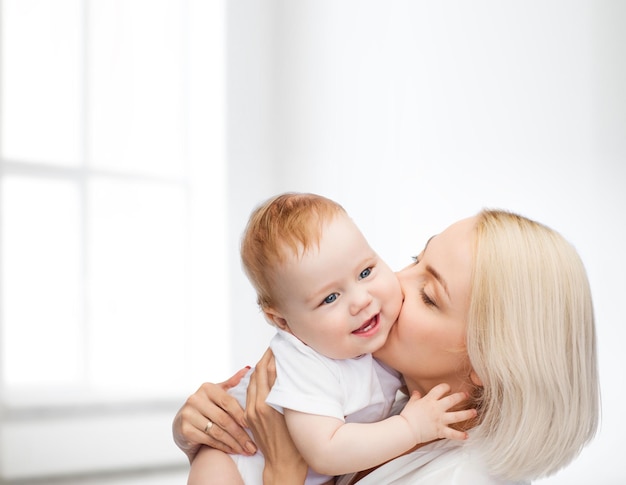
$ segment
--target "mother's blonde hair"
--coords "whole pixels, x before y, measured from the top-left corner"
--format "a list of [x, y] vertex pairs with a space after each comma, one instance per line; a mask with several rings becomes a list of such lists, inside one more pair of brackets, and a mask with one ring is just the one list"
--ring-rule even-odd
[[570, 462], [593, 437], [597, 429], [599, 417], [599, 393], [593, 308], [589, 285], [584, 267], [576, 251], [561, 235], [541, 224], [508, 212], [485, 210], [478, 215], [476, 227], [475, 260], [467, 333], [468, 352], [473, 368], [484, 386], [478, 404], [481, 410], [481, 425], [477, 427], [473, 438], [485, 452], [485, 459], [496, 474], [512, 480], [533, 479], [552, 474]]

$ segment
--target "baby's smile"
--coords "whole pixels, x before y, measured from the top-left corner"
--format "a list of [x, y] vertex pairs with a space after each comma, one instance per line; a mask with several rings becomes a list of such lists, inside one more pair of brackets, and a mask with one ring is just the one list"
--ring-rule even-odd
[[362, 326], [352, 332], [353, 334], [357, 335], [366, 336], [370, 336], [378, 330], [379, 324], [380, 314], [377, 314], [365, 322]]

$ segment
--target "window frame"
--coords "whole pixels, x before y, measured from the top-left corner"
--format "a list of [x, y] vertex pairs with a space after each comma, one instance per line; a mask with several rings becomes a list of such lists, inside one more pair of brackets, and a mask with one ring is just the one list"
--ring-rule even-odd
[[[189, 258], [198, 264], [190, 264], [187, 322], [184, 329], [188, 351], [185, 366], [187, 374], [180, 379], [189, 386], [187, 394], [179, 392], [127, 397], [112, 394], [98, 395], [87, 391], [57, 399], [42, 389], [31, 395], [20, 395], [7, 391], [3, 378], [4, 374], [0, 360], [0, 480], [39, 479], [46, 477], [146, 469], [161, 469], [187, 466], [187, 458], [174, 446], [171, 434], [171, 420], [185, 398], [200, 382], [220, 377], [229, 370], [230, 354], [229, 346], [222, 346], [219, 353], [207, 354], [203, 341], [230, 341], [229, 325], [209, 326], [210, 318], [228, 321], [227, 246], [227, 199], [225, 151], [225, 6], [223, 0], [186, 0], [182, 3], [188, 24], [184, 70], [186, 90], [183, 96], [186, 116], [185, 137], [186, 174], [182, 177], [167, 178], [89, 168], [87, 164], [87, 78], [84, 64], [81, 94], [81, 161], [77, 167], [56, 166], [30, 161], [9, 160], [5, 158], [0, 137], [0, 182], [7, 176], [19, 175], [42, 178], [61, 178], [77, 185], [81, 201], [81, 278], [86, 278], [87, 219], [89, 215], [87, 188], [90, 178], [97, 177], [172, 184], [185, 190], [188, 210]], [[83, 350], [85, 355], [88, 329], [84, 283], [81, 301]], [[217, 300], [222, 302], [218, 312], [206, 300], [207, 292], [217, 292]], [[87, 16], [83, 15], [83, 42], [89, 42]], [[0, 285], [0, 307], [4, 290]], [[0, 313], [0, 331], [4, 323]], [[82, 0], [85, 10], [88, 0]], [[0, 17], [3, 4], [0, 0]], [[216, 258], [215, 252], [224, 256]]]

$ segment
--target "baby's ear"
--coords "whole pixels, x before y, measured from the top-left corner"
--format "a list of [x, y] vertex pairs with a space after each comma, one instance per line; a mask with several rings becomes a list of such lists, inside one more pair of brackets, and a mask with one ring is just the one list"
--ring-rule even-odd
[[266, 319], [272, 324], [285, 331], [290, 331], [286, 319], [277, 310], [268, 307], [268, 308], [263, 309], [264, 314]]

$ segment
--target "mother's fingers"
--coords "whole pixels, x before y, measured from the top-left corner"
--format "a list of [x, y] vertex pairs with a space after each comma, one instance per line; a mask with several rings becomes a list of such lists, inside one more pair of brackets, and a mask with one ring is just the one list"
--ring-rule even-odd
[[190, 397], [180, 412], [181, 416], [181, 431], [187, 442], [206, 445], [230, 453], [243, 453], [243, 448], [232, 435], [225, 435], [218, 436], [217, 430], [217, 426], [214, 424], [208, 434], [204, 432], [210, 419], [213, 424], [213, 420], [207, 416], [213, 416], [214, 419], [224, 411], [213, 403], [202, 398], [197, 393]]
[[253, 428], [255, 423], [251, 422], [257, 420], [259, 413], [267, 413], [269, 407], [264, 403], [276, 378], [275, 360], [271, 349], [267, 349], [255, 367], [255, 371], [251, 376], [247, 391], [247, 403], [245, 412], [247, 420]]
[[238, 385], [241, 380], [251, 369], [248, 365], [240, 370], [231, 377], [225, 381], [217, 385], [225, 391], [227, 391], [232, 388]]
[[253, 375], [251, 379], [255, 379], [259, 391], [265, 394], [268, 393], [276, 378], [276, 374], [275, 359], [271, 349], [267, 349], [257, 364], [256, 368], [257, 372]]
[[[233, 437], [232, 432], [225, 429], [213, 422], [209, 428], [205, 423], [205, 431], [203, 431], [206, 440], [205, 443], [214, 448], [219, 449], [228, 453], [251, 455], [256, 452], [256, 447], [252, 442], [246, 431], [240, 431], [243, 433], [241, 436]], [[239, 432], [240, 428], [235, 428]]]
[[[188, 398], [186, 405], [182, 408], [183, 418], [183, 424], [189, 427], [184, 431], [188, 439], [229, 453], [246, 454], [253, 454], [256, 449], [249, 436], [243, 428], [245, 424], [244, 413], [236, 399], [226, 392], [234, 384], [238, 383], [241, 378], [249, 369], [244, 369], [223, 383], [218, 384], [206, 383], [202, 385], [198, 391]], [[206, 428], [210, 420], [212, 426]]]

